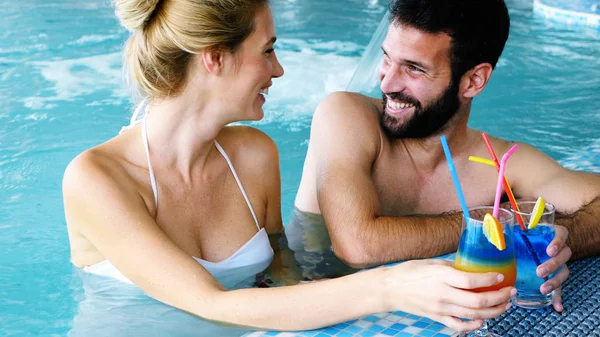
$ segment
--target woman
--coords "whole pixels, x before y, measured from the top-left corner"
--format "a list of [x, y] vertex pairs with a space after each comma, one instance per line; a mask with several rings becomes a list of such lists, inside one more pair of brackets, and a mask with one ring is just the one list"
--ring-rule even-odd
[[[469, 274], [458, 271], [441, 261], [415, 261], [388, 268], [379, 268], [331, 280], [284, 287], [228, 290], [239, 281], [262, 271], [272, 262], [274, 253], [267, 236], [283, 231], [280, 209], [280, 181], [276, 146], [269, 137], [254, 128], [225, 125], [242, 120], [260, 120], [263, 116], [262, 107], [273, 79], [284, 75], [274, 51], [275, 29], [267, 0], [119, 0], [114, 2], [120, 22], [133, 33], [125, 49], [126, 65], [145, 101], [138, 109], [143, 114], [142, 121], [110, 140], [79, 155], [67, 167], [63, 183], [64, 202], [73, 263], [86, 272], [107, 276], [138, 286], [155, 299], [205, 319], [265, 329], [300, 330], [316, 328], [377, 312], [401, 310], [429, 317], [458, 330], [474, 329], [486, 318], [496, 317], [506, 310], [512, 289], [480, 294], [462, 290], [495, 284], [503, 277], [497, 274]], [[467, 317], [474, 320], [465, 323], [455, 317]]]

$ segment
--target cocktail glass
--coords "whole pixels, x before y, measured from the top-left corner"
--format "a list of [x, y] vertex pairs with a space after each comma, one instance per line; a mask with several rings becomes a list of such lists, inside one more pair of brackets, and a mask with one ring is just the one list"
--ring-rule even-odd
[[[501, 226], [506, 245], [506, 249], [500, 250], [490, 242], [484, 233], [483, 220], [486, 214], [493, 214], [493, 207], [482, 206], [469, 208], [469, 218], [463, 217], [462, 232], [455, 261], [455, 268], [463, 271], [484, 273], [487, 272], [497, 272], [504, 275], [504, 280], [500, 283], [490, 287], [479, 288], [472, 290], [476, 292], [481, 292], [497, 290], [510, 286], [514, 286], [517, 274], [513, 242], [512, 228], [514, 224], [514, 217], [511, 211], [504, 209], [500, 209], [497, 218]], [[492, 332], [488, 331], [487, 320], [478, 330], [470, 332], [459, 335], [463, 337], [501, 336]]]
[[[545, 209], [537, 225], [535, 228], [524, 231], [518, 226], [514, 226], [513, 234], [513, 238], [517, 263], [517, 278], [516, 283], [517, 295], [512, 301], [517, 306], [528, 309], [537, 309], [550, 305], [551, 301], [552, 293], [544, 295], [540, 292], [540, 287], [546, 280], [537, 276], [536, 271], [537, 266], [551, 258], [546, 253], [547, 246], [554, 238], [555, 232], [554, 228], [555, 208], [553, 204], [545, 203]], [[512, 210], [515, 216], [521, 215], [526, 226], [529, 223], [536, 201], [521, 201], [517, 203], [519, 211]]]

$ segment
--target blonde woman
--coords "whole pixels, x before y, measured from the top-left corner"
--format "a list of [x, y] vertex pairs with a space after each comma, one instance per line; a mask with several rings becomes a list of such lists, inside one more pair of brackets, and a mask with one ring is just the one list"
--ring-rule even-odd
[[[442, 261], [415, 261], [388, 268], [380, 268], [326, 281], [274, 288], [233, 289], [236, 283], [264, 270], [274, 261], [274, 251], [267, 236], [283, 231], [280, 209], [280, 182], [277, 150], [273, 141], [263, 133], [250, 127], [227, 125], [238, 120], [261, 120], [266, 96], [273, 80], [284, 74], [273, 49], [276, 38], [272, 15], [267, 0], [117, 0], [114, 5], [120, 21], [132, 33], [125, 50], [126, 65], [136, 86], [145, 99], [138, 109], [141, 120], [117, 136], [77, 156], [66, 169], [63, 184], [64, 203], [73, 264], [86, 273], [101, 275], [135, 285], [157, 300], [208, 320], [264, 329], [299, 330], [321, 327], [373, 313], [401, 310], [429, 317], [458, 330], [474, 329], [486, 318], [496, 317], [505, 311], [512, 289], [480, 294], [462, 290], [495, 284], [503, 277], [498, 274], [471, 274], [458, 271]], [[465, 323], [456, 317], [467, 317], [474, 320]]]

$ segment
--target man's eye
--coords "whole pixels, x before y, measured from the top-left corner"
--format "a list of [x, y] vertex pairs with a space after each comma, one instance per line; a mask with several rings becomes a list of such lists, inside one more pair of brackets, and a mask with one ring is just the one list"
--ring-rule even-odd
[[268, 54], [272, 54], [274, 52], [274, 48], [269, 48], [271, 49], [267, 49], [265, 52]]
[[408, 65], [407, 67], [410, 71], [415, 72], [424, 72], [421, 69], [413, 65]]

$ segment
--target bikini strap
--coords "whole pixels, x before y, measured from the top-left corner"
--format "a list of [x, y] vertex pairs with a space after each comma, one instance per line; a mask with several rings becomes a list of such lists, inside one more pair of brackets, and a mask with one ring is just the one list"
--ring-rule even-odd
[[222, 154], [226, 161], [234, 177], [236, 182], [239, 187], [248, 206], [255, 222], [259, 231], [261, 230], [260, 226], [252, 206], [248, 197], [234, 168], [230, 160], [230, 159], [224, 150], [219, 143], [215, 140], [215, 145], [219, 152]]
[[151, 162], [150, 157], [149, 146], [147, 134], [147, 125], [146, 121], [148, 113], [148, 108], [146, 108], [145, 114], [142, 120], [142, 135], [148, 166], [151, 185], [153, 191], [155, 204], [156, 209], [158, 209], [158, 197], [157, 186], [154, 173]]

